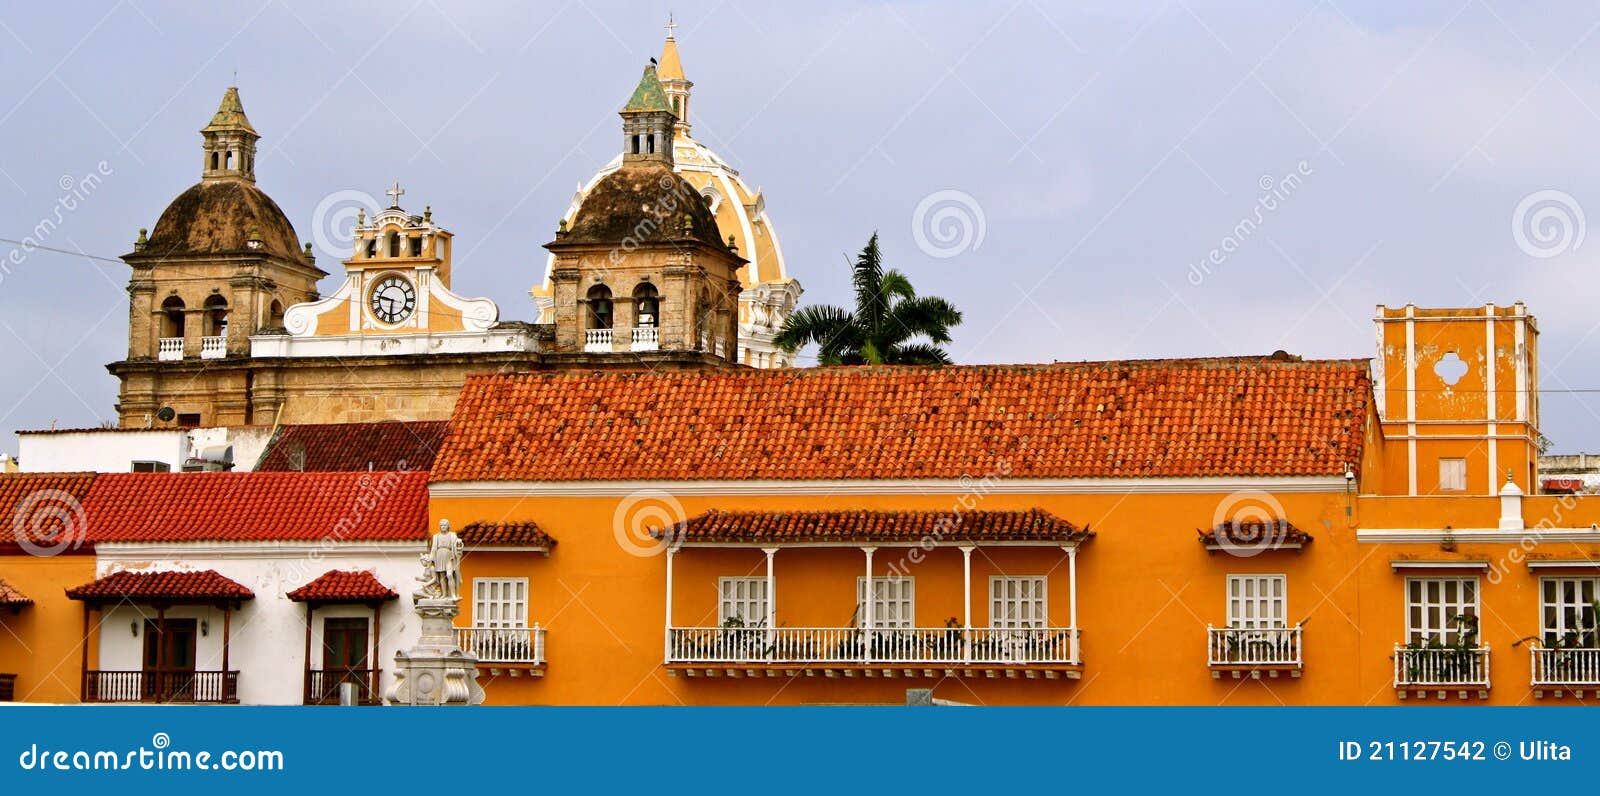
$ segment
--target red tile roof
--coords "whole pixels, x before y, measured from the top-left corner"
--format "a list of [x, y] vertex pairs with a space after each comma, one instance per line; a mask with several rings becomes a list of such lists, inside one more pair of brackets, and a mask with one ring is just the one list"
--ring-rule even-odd
[[383, 585], [371, 572], [330, 570], [300, 588], [288, 592], [287, 596], [291, 601], [302, 602], [347, 603], [360, 603], [386, 601], [398, 598], [398, 593]]
[[1208, 531], [1199, 531], [1200, 541], [1210, 549], [1237, 550], [1290, 549], [1302, 547], [1312, 541], [1312, 536], [1285, 520], [1273, 521], [1254, 520], [1223, 523]]
[[171, 602], [208, 602], [249, 600], [254, 596], [250, 589], [212, 570], [199, 571], [172, 571], [150, 572], [119, 571], [78, 587], [66, 590], [66, 594], [70, 599], [92, 602], [143, 602], [148, 601]]
[[4, 580], [0, 578], [0, 606], [18, 608], [33, 604], [32, 600]]
[[49, 554], [92, 550], [87, 539], [88, 522], [84, 502], [97, 475], [91, 473], [0, 473], [0, 553], [22, 550]]
[[281, 427], [254, 468], [259, 471], [294, 471], [317, 472], [380, 470], [426, 470], [430, 468], [448, 429], [448, 421], [388, 421], [367, 423], [285, 425]]
[[941, 543], [997, 541], [1033, 541], [1077, 544], [1093, 534], [1038, 508], [1022, 511], [994, 510], [972, 511], [877, 511], [857, 510], [778, 512], [712, 510], [656, 533], [657, 537], [668, 536], [685, 544], [708, 543], [733, 543], [920, 542]]
[[1347, 462], [1359, 462], [1371, 387], [1365, 360], [1305, 361], [1262, 358], [1100, 362], [1028, 366], [882, 367], [696, 372], [527, 373], [469, 376], [432, 474], [435, 481], [518, 480], [864, 479], [977, 477], [990, 473], [1022, 478], [1341, 475]]
[[90, 519], [90, 541], [97, 542], [300, 541], [331, 540], [393, 541], [426, 539], [427, 524], [426, 472], [276, 473], [226, 472], [218, 473], [124, 473], [98, 475], [86, 501]]
[[555, 545], [556, 541], [533, 522], [492, 523], [482, 522], [472, 522], [460, 530], [459, 535], [467, 547], [522, 547], [547, 550]]

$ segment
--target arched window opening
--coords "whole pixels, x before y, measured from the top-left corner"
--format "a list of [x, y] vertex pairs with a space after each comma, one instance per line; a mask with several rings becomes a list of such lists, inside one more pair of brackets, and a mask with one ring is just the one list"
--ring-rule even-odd
[[631, 139], [631, 150], [632, 154], [640, 154], [641, 150], [641, 143], [639, 135], [633, 135]]
[[659, 305], [659, 296], [657, 288], [653, 285], [648, 283], [642, 283], [635, 288], [633, 295], [635, 307], [636, 327], [654, 328], [660, 326]]
[[162, 303], [162, 330], [161, 337], [166, 338], [182, 338], [184, 334], [185, 312], [186, 306], [183, 300], [177, 296], [170, 296]]
[[376, 238], [370, 238], [366, 240], [365, 255], [367, 259], [377, 258], [377, 242]]
[[387, 236], [387, 242], [388, 256], [394, 258], [400, 256], [400, 238], [396, 233], [390, 232]]
[[217, 171], [220, 167], [220, 154], [216, 152], [211, 152], [211, 163], [210, 168]]
[[226, 155], [226, 168], [231, 170], [235, 168], [235, 151], [229, 150]]
[[267, 326], [276, 328], [280, 328], [284, 326], [284, 308], [281, 302], [277, 300], [273, 300], [269, 306]]
[[610, 289], [604, 285], [596, 285], [589, 290], [587, 298], [589, 329], [611, 329], [613, 321], [613, 308], [612, 293]]
[[214, 294], [207, 298], [204, 305], [205, 309], [205, 321], [204, 332], [205, 336], [225, 336], [227, 332], [228, 318], [228, 306], [227, 301], [223, 296]]

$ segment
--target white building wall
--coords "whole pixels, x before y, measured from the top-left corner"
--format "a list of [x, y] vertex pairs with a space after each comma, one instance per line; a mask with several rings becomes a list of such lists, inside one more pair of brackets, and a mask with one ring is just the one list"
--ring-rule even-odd
[[[305, 663], [305, 605], [288, 600], [286, 594], [331, 569], [373, 571], [379, 581], [402, 596], [382, 605], [377, 667], [382, 669], [381, 694], [392, 687], [394, 653], [417, 643], [418, 626], [412, 596], [426, 543], [422, 540], [412, 543], [347, 543], [330, 549], [311, 543], [98, 544], [97, 574], [102, 577], [116, 571], [215, 571], [251, 589], [256, 595], [232, 615], [229, 667], [240, 672], [237, 691], [242, 704], [291, 705], [302, 704]], [[156, 616], [149, 606], [125, 606], [106, 610], [99, 635], [99, 669], [104, 670], [138, 670], [142, 668], [143, 618]], [[204, 607], [174, 607], [166, 615], [207, 620], [210, 632], [197, 638], [196, 669], [221, 670], [223, 618], [221, 609]], [[364, 606], [330, 606], [317, 609], [312, 646], [313, 666], [320, 667], [322, 619], [337, 616], [370, 617], [372, 612]], [[142, 627], [137, 637], [129, 629], [134, 622]]]
[[105, 430], [20, 434], [18, 460], [22, 472], [129, 472], [133, 461], [157, 461], [167, 463], [174, 472], [180, 470], [189, 450], [188, 433], [180, 429], [166, 430]]

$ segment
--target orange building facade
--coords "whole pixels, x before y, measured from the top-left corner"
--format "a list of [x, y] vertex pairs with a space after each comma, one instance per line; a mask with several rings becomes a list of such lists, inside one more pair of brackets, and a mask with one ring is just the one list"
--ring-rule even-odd
[[[1580, 496], [1526, 494], [1537, 481], [1536, 324], [1521, 305], [1467, 310], [1378, 309], [1379, 356], [1373, 361], [1304, 362], [1287, 357], [1006, 367], [818, 370], [770, 374], [643, 374], [479, 377], [468, 383], [432, 477], [432, 521], [534, 524], [562, 545], [536, 561], [469, 554], [466, 581], [515, 580], [526, 593], [523, 621], [540, 626], [545, 652], [540, 678], [488, 678], [491, 704], [752, 704], [903, 703], [907, 688], [932, 688], [935, 697], [979, 704], [1503, 704], [1583, 700], [1600, 688], [1595, 600], [1600, 599], [1600, 511]], [[463, 610], [500, 610], [491, 600]]]

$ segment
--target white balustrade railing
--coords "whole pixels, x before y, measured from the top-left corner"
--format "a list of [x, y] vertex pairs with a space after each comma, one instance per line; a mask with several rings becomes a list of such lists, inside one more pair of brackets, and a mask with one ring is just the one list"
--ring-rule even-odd
[[659, 327], [636, 327], [631, 330], [631, 351], [654, 351], [659, 349]]
[[1208, 626], [1208, 664], [1212, 666], [1302, 666], [1302, 627], [1298, 625], [1293, 627], [1273, 628], [1218, 628]]
[[1397, 688], [1414, 687], [1456, 687], [1469, 686], [1486, 689], [1489, 685], [1489, 646], [1471, 648], [1411, 648], [1396, 644], [1394, 656], [1394, 683]]
[[608, 353], [612, 351], [613, 333], [611, 329], [591, 329], [585, 331], [585, 352], [594, 353]]
[[1600, 649], [1586, 648], [1552, 649], [1535, 646], [1531, 651], [1532, 661], [1532, 685], [1540, 687], [1561, 686], [1600, 686]]
[[202, 359], [214, 359], [223, 358], [226, 353], [226, 340], [225, 336], [206, 336], [201, 338], [201, 350], [200, 355]]
[[545, 664], [545, 629], [537, 625], [526, 628], [505, 628], [475, 627], [457, 628], [458, 645], [465, 651], [475, 655], [481, 663]]
[[860, 628], [804, 628], [698, 627], [694, 628], [669, 628], [668, 661], [677, 663], [894, 664], [1078, 664], [1077, 632], [1070, 628], [878, 628], [870, 631]]
[[183, 360], [184, 339], [180, 337], [175, 338], [160, 338], [158, 345], [158, 360], [163, 361]]

